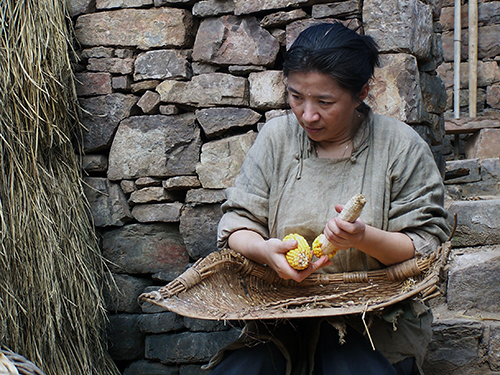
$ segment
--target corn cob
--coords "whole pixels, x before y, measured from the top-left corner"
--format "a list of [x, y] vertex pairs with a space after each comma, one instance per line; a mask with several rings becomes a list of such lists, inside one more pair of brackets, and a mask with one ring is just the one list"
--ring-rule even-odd
[[[313, 253], [317, 258], [321, 258], [324, 255], [322, 249], [322, 245], [326, 238], [323, 234], [321, 234], [317, 236], [312, 245]], [[333, 257], [333, 255], [329, 254], [329, 258]]]
[[[359, 217], [364, 206], [366, 202], [365, 197], [361, 194], [356, 194], [349, 200], [339, 215], [340, 218], [347, 221], [352, 223]], [[314, 241], [313, 246], [314, 255], [319, 258], [323, 255], [328, 255], [330, 259], [337, 253], [338, 249], [334, 245], [329, 242], [324, 234], [320, 234]]]
[[291, 267], [297, 270], [302, 270], [307, 268], [312, 258], [311, 248], [304, 237], [296, 233], [292, 233], [284, 237], [282, 241], [291, 240], [296, 240], [298, 244], [297, 247], [291, 250], [286, 253], [286, 258]]

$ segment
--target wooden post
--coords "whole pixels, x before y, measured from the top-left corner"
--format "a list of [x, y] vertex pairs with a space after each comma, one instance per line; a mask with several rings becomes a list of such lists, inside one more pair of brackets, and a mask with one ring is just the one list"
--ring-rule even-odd
[[469, 117], [474, 119], [477, 115], [477, 65], [478, 53], [477, 49], [478, 45], [478, 5], [477, 0], [469, 0], [468, 11], [468, 20], [469, 42], [468, 60], [469, 64]]

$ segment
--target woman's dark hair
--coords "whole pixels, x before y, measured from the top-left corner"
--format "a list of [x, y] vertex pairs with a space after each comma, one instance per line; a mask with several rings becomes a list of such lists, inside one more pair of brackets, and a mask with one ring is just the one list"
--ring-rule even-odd
[[372, 37], [361, 35], [338, 22], [333, 23], [324, 23], [310, 27], [300, 33], [286, 54], [283, 69], [284, 74], [287, 78], [291, 72], [307, 72], [316, 71], [333, 77], [340, 86], [349, 91], [356, 97], [363, 87], [373, 75], [375, 66], [379, 66], [379, 58], [378, 47]]

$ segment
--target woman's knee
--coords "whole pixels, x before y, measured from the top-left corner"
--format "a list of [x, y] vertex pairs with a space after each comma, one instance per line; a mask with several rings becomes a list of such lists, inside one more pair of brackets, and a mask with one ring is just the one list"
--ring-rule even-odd
[[245, 347], [231, 352], [220, 362], [209, 375], [230, 375], [234, 374], [263, 375], [281, 375], [285, 374], [286, 368], [286, 361], [285, 357], [276, 345], [271, 342], [269, 342], [249, 347]]

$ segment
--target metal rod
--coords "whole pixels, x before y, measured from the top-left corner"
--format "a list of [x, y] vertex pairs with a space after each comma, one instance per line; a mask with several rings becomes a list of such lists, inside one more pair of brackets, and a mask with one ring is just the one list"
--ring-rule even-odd
[[478, 7], [477, 0], [469, 0], [468, 11], [468, 21], [469, 43], [468, 53], [469, 77], [469, 117], [474, 119], [477, 115], [477, 79], [478, 39]]
[[460, 116], [460, 77], [461, 43], [461, 0], [455, 0], [454, 11], [454, 116], [457, 120]]

